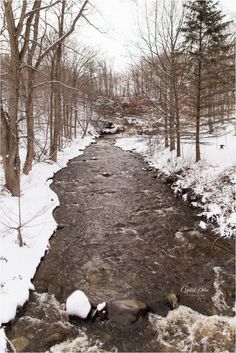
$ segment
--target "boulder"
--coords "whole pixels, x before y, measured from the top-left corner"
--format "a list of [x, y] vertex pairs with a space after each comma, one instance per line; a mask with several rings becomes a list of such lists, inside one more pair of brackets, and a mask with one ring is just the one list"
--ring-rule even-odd
[[47, 346], [51, 346], [55, 344], [63, 341], [69, 335], [70, 331], [69, 327], [60, 322], [52, 325], [46, 325], [47, 329], [45, 333], [44, 331], [44, 339], [45, 343]]
[[171, 185], [175, 183], [178, 179], [178, 176], [175, 174], [171, 174], [165, 178], [165, 182], [168, 186], [169, 184]]
[[101, 303], [97, 305], [97, 310], [98, 316], [102, 322], [103, 321], [104, 321], [108, 319], [108, 315], [107, 304], [108, 303], [105, 302]]
[[157, 314], [162, 316], [166, 316], [170, 310], [173, 310], [177, 308], [180, 304], [180, 297], [172, 292], [165, 297], [159, 300], [155, 301], [155, 300], [148, 302], [148, 306], [150, 311]]
[[111, 129], [115, 126], [114, 125], [112, 122], [108, 121], [104, 121], [102, 125], [102, 128], [105, 129]]
[[16, 352], [21, 352], [25, 351], [25, 349], [28, 345], [29, 344], [29, 340], [25, 337], [23, 336], [19, 336], [21, 337], [17, 337], [13, 339], [12, 339], [11, 343], [14, 347]]
[[105, 177], [110, 177], [112, 174], [109, 172], [104, 172], [101, 174]]
[[117, 322], [123, 325], [127, 325], [135, 322], [141, 316], [145, 314], [148, 310], [146, 303], [139, 299], [122, 299], [113, 301], [107, 304], [108, 316], [110, 320]]

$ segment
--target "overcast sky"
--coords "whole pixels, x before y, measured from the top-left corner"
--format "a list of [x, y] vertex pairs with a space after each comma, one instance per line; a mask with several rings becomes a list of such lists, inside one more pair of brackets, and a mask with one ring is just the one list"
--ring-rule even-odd
[[[127, 69], [131, 61], [129, 53], [134, 45], [137, 31], [136, 21], [137, 17], [137, 9], [134, 0], [93, 0], [97, 9], [101, 12], [102, 16], [97, 13], [92, 16], [94, 22], [104, 33], [103, 35], [91, 27], [83, 32], [83, 41], [96, 48], [103, 54], [106, 59], [110, 59], [113, 63], [116, 70], [121, 71]], [[234, 19], [236, 22], [236, 0], [219, 0], [220, 5], [224, 13], [228, 15], [230, 19]], [[137, 0], [142, 3], [149, 2], [151, 0]]]

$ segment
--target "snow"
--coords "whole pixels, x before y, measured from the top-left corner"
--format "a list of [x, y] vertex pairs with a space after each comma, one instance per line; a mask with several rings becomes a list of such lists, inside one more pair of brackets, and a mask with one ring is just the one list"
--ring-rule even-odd
[[104, 303], [101, 303], [97, 305], [97, 309], [98, 311], [102, 311], [106, 306], [106, 302], [102, 302]]
[[0, 328], [0, 352], [5, 352], [6, 350], [6, 342], [7, 344], [6, 339], [5, 333], [3, 328]]
[[236, 226], [236, 212], [232, 213], [231, 215], [228, 219], [228, 223], [234, 226]]
[[83, 319], [85, 319], [88, 315], [91, 309], [91, 305], [89, 301], [87, 295], [86, 297], [85, 293], [80, 290], [77, 290], [71, 294], [67, 299], [66, 304], [66, 310], [68, 314], [68, 315], [72, 315], [77, 316]]
[[[46, 160], [42, 162], [35, 162], [31, 171], [28, 176], [22, 174], [21, 179], [21, 198], [12, 197], [10, 193], [3, 188], [0, 197], [0, 325], [8, 322], [15, 317], [17, 308], [23, 305], [29, 297], [29, 291], [34, 289], [33, 285], [31, 281], [42, 258], [49, 249], [49, 239], [58, 226], [53, 217], [53, 210], [60, 204], [57, 195], [49, 188], [54, 174], [67, 165], [69, 160], [79, 155], [83, 154], [83, 151], [95, 138], [89, 135], [82, 140], [80, 136], [68, 144], [62, 151], [58, 151], [58, 162], [56, 163]], [[23, 239], [24, 245], [20, 248], [17, 236], [18, 235], [17, 228], [20, 222], [19, 215], [19, 207], [21, 216], [21, 232]], [[4, 184], [4, 175], [2, 165], [0, 165], [0, 179], [2, 188]], [[0, 347], [4, 345], [3, 338], [3, 334], [1, 329], [0, 342]], [[21, 160], [25, 153], [25, 147], [20, 150]]]
[[[218, 136], [206, 135], [200, 139], [202, 143], [201, 148], [202, 161], [195, 163], [195, 147], [193, 141], [181, 141], [181, 157], [176, 157], [176, 152], [164, 147], [164, 141], [159, 137], [151, 136], [140, 136], [121, 138], [116, 141], [116, 145], [126, 151], [134, 151], [142, 155], [148, 163], [159, 171], [164, 179], [171, 175], [175, 176], [177, 180], [171, 186], [175, 194], [183, 197], [184, 200], [189, 201], [189, 196], [191, 192], [195, 197], [191, 201], [192, 206], [202, 208], [203, 211], [201, 215], [207, 223], [213, 223], [217, 224], [216, 233], [223, 237], [229, 237], [236, 234], [236, 138], [234, 126], [231, 123], [226, 126], [220, 126], [218, 129]], [[222, 150], [221, 145], [224, 146]]]
[[207, 225], [204, 221], [200, 221], [199, 226], [201, 229], [206, 230], [207, 229]]

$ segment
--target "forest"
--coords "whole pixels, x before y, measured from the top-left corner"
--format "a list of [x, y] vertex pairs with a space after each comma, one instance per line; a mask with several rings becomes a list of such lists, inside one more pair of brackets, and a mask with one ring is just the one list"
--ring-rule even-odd
[[[108, 36], [97, 18], [104, 18], [102, 4], [97, 0], [2, 0], [0, 6], [0, 81], [1, 91], [0, 142], [0, 201], [1, 205], [0, 240], [0, 298], [2, 311], [0, 321], [0, 351], [58, 351], [55, 344], [62, 344], [61, 351], [124, 351], [166, 351], [168, 346], [172, 351], [231, 351], [233, 345], [232, 330], [232, 295], [235, 276], [233, 266], [233, 240], [236, 230], [236, 143], [235, 92], [235, 21], [231, 20], [216, 0], [139, 0], [112, 0], [135, 11], [135, 41], [127, 44], [128, 67], [124, 70], [118, 70], [113, 61], [87, 39], [86, 34], [91, 28], [102, 36]], [[61, 306], [71, 292], [82, 289], [95, 303], [105, 302], [108, 318], [115, 326], [102, 327], [102, 314], [98, 312], [99, 320], [95, 329], [87, 323], [79, 334], [82, 341], [76, 342], [77, 332], [73, 327], [73, 344], [66, 341], [70, 336], [67, 318], [56, 316], [64, 310]], [[55, 322], [43, 322], [49, 326], [50, 337], [62, 330], [56, 323], [61, 320], [65, 330], [57, 339], [44, 340], [45, 332], [36, 340], [30, 338], [38, 329], [37, 325], [26, 335], [21, 325], [25, 318], [38, 319], [31, 311], [30, 305], [41, 307], [42, 303], [55, 315]], [[177, 298], [183, 296], [183, 304], [176, 308], [167, 295], [168, 306], [182, 317], [189, 330], [187, 336], [181, 328], [183, 336], [172, 341], [169, 325], [178, 331], [173, 314], [160, 318], [152, 299], [162, 290], [167, 293], [173, 290]], [[188, 341], [192, 319], [198, 323], [192, 343]], [[135, 325], [145, 338], [129, 341], [129, 336], [134, 335]], [[129, 325], [135, 315], [134, 326], [120, 328], [120, 314]], [[215, 315], [212, 327], [196, 331]], [[149, 339], [150, 330], [157, 330], [157, 343]], [[140, 318], [144, 311], [149, 313], [147, 326]], [[91, 253], [81, 250], [84, 243], [91, 244]], [[58, 267], [58, 274], [51, 278], [49, 269]], [[163, 277], [155, 279], [158, 263]], [[144, 248], [132, 243], [132, 237], [144, 244]], [[222, 323], [226, 328], [225, 340], [220, 334]], [[144, 277], [151, 286], [144, 294]], [[167, 280], [163, 272], [166, 266], [171, 279]], [[202, 292], [206, 291], [206, 304], [202, 304]], [[180, 267], [178, 274], [171, 276], [175, 266]], [[135, 254], [141, 261], [135, 270]], [[67, 265], [59, 263], [67, 257], [71, 257]], [[61, 287], [59, 270], [66, 285]], [[67, 242], [69, 251], [64, 250], [63, 239]], [[114, 239], [110, 234], [117, 233], [121, 238]], [[66, 269], [71, 267], [72, 282]], [[131, 292], [132, 303], [125, 303]], [[26, 302], [25, 314], [19, 313]], [[214, 342], [215, 331], [221, 337]], [[187, 252], [182, 259], [180, 248]], [[73, 236], [78, 233], [79, 240], [73, 241]], [[109, 304], [109, 297], [118, 301]], [[153, 249], [162, 248], [158, 255]], [[121, 266], [120, 273], [115, 273], [117, 267]], [[118, 249], [114, 255], [112, 245]], [[78, 246], [78, 256], [73, 252]], [[115, 256], [114, 264], [109, 262]], [[196, 291], [194, 299], [191, 290]]]
[[[213, 132], [215, 124], [231, 119], [235, 101], [234, 73], [235, 37], [229, 30], [230, 25], [210, 2], [203, 10], [210, 19], [193, 21], [193, 16], [198, 10], [198, 3], [186, 14], [187, 4], [180, 13], [178, 4], [175, 0], [161, 10], [156, 0], [151, 17], [146, 7], [146, 15], [140, 31], [140, 58], [127, 74], [116, 74], [105, 60], [99, 59], [96, 52], [70, 38], [81, 20], [89, 23], [89, 11], [93, 5], [86, 1], [79, 3], [55, 1], [47, 5], [39, 1], [25, 1], [19, 6], [16, 1], [5, 1], [2, 7], [3, 13], [1, 67], [1, 153], [5, 172], [6, 186], [14, 196], [20, 196], [20, 178], [21, 168], [26, 175], [30, 172], [35, 155], [40, 156], [47, 155], [52, 161], [57, 161], [57, 150], [63, 145], [63, 139], [71, 139], [76, 136], [77, 125], [85, 131], [91, 119], [96, 121], [105, 106], [99, 107], [100, 98], [111, 100], [114, 106], [124, 103], [134, 106], [147, 106], [153, 113], [153, 121], [157, 127], [158, 133], [165, 138], [165, 146], [177, 151], [177, 156], [181, 155], [180, 140], [190, 136], [195, 140], [196, 161], [201, 160], [200, 147], [200, 131]], [[27, 145], [27, 154], [24, 161], [20, 161], [19, 152], [19, 145]]]

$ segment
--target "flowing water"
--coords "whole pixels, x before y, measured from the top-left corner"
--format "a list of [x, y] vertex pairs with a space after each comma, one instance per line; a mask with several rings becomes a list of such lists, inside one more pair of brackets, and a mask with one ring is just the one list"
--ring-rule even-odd
[[[29, 301], [19, 313], [17, 319], [7, 328], [7, 335], [19, 351], [81, 352], [106, 351], [207, 352], [234, 352], [234, 343], [235, 321], [233, 308], [234, 298], [234, 240], [217, 239], [209, 232], [202, 233], [198, 230], [196, 212], [188, 207], [182, 200], [177, 199], [140, 157], [130, 152], [125, 152], [114, 146], [114, 137], [99, 138], [96, 143], [87, 148], [85, 154], [70, 161], [67, 167], [56, 174], [52, 188], [59, 195], [60, 207], [55, 210], [54, 216], [59, 226], [50, 242], [51, 247], [41, 264], [34, 279], [36, 293], [32, 293]], [[181, 298], [181, 306], [164, 316], [151, 313], [131, 324], [126, 325], [110, 320], [104, 322], [100, 321], [69, 322], [64, 311], [64, 301], [76, 289], [83, 290], [93, 303], [128, 298], [140, 298], [148, 303], [156, 301], [170, 292], [178, 293]]]

